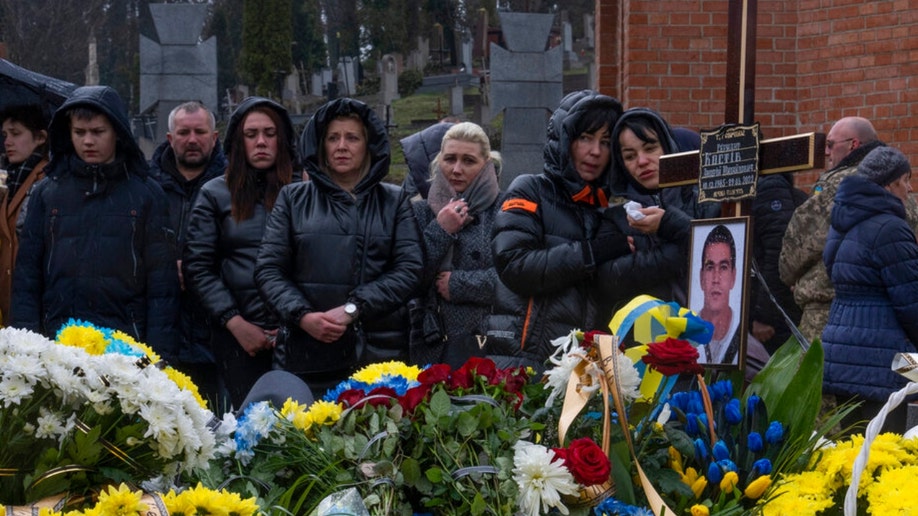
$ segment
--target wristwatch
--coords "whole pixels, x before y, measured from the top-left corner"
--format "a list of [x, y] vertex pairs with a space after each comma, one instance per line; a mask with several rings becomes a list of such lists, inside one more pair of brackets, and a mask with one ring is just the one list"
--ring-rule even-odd
[[352, 301], [348, 301], [344, 306], [345, 314], [351, 317], [352, 321], [356, 321], [359, 316], [359, 309], [356, 303]]

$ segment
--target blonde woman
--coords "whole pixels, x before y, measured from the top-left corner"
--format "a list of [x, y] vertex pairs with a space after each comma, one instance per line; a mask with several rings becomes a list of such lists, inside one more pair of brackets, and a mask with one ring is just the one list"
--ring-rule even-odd
[[492, 226], [500, 206], [501, 194], [498, 182], [501, 161], [499, 153], [491, 149], [489, 138], [481, 127], [473, 123], [463, 122], [452, 126], [444, 135], [439, 152], [431, 163], [431, 181], [427, 199], [415, 201], [413, 206], [420, 230], [425, 253], [423, 302], [418, 303], [420, 312], [414, 321], [419, 333], [412, 343], [412, 360], [419, 364], [445, 362], [457, 367], [473, 355], [482, 354], [476, 338], [479, 333], [479, 323], [490, 311], [498, 280], [490, 248]]

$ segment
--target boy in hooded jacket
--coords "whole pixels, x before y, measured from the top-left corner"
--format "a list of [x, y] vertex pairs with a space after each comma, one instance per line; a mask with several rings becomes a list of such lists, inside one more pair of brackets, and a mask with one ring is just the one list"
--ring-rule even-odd
[[148, 178], [148, 164], [133, 137], [124, 105], [116, 91], [106, 86], [79, 87], [54, 114], [49, 129], [52, 158], [46, 169], [46, 178], [33, 188], [23, 228], [13, 282], [11, 326], [33, 330], [51, 338], [72, 318], [121, 331], [150, 346], [166, 360], [174, 359], [177, 352], [176, 323], [179, 288], [175, 267], [176, 255], [174, 237], [168, 229], [168, 215], [164, 193], [157, 183]]

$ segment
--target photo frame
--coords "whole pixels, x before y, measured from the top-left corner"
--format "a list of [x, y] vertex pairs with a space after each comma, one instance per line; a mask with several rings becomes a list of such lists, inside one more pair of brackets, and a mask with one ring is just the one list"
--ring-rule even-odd
[[726, 218], [693, 220], [691, 226], [691, 246], [689, 256], [689, 308], [699, 316], [715, 325], [714, 336], [708, 345], [699, 347], [699, 364], [705, 367], [724, 368], [745, 368], [748, 329], [747, 318], [747, 293], [749, 273], [750, 217]]

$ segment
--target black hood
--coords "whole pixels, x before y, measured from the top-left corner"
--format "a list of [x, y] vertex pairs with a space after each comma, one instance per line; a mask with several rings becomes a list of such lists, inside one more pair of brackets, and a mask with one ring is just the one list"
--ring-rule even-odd
[[362, 120], [367, 132], [367, 145], [370, 158], [370, 167], [368, 173], [354, 188], [354, 194], [359, 194], [382, 181], [388, 175], [390, 162], [390, 145], [384, 123], [368, 105], [358, 100], [347, 98], [339, 98], [325, 104], [312, 116], [301, 135], [298, 148], [303, 160], [303, 165], [310, 179], [325, 189], [341, 190], [332, 180], [320, 164], [320, 151], [328, 124], [337, 117], [355, 114]]
[[131, 129], [127, 110], [121, 98], [115, 90], [107, 86], [85, 86], [75, 89], [72, 94], [54, 113], [49, 128], [50, 149], [52, 158], [46, 173], [53, 175], [59, 173], [60, 165], [69, 161], [68, 156], [77, 156], [71, 140], [69, 109], [76, 107], [89, 107], [106, 115], [112, 125], [117, 137], [117, 156], [122, 159], [130, 172], [145, 177], [148, 171], [148, 165], [144, 155], [134, 137]]
[[441, 122], [432, 125], [418, 132], [412, 134], [400, 140], [406, 163], [415, 186], [422, 198], [426, 199], [430, 188], [430, 165], [439, 152], [441, 147], [443, 136], [454, 124], [446, 122]]
[[[570, 151], [571, 144], [580, 134], [573, 134], [578, 121], [589, 110], [600, 108], [612, 108], [618, 117], [622, 111], [621, 105], [618, 100], [591, 90], [583, 90], [567, 94], [550, 118], [547, 130], [547, 140], [543, 149], [544, 173], [562, 181], [569, 194], [574, 195], [583, 190], [587, 185], [575, 169], [571, 160]], [[597, 183], [605, 188], [612, 168], [612, 159], [610, 165], [598, 178]], [[616, 118], [609, 120], [610, 127], [615, 124]]]
[[287, 110], [280, 104], [270, 99], [256, 96], [251, 96], [243, 99], [233, 112], [227, 126], [223, 141], [223, 151], [227, 159], [231, 159], [232, 147], [236, 132], [240, 129], [240, 125], [246, 114], [254, 108], [260, 106], [269, 108], [275, 111], [284, 123], [287, 136], [286, 149], [291, 155], [291, 160], [295, 171], [298, 167], [296, 147], [296, 132]]
[[637, 182], [626, 169], [622, 157], [619, 136], [629, 122], [635, 118], [643, 118], [649, 120], [651, 126], [658, 137], [665, 155], [681, 151], [674, 138], [673, 132], [668, 123], [656, 112], [647, 108], [632, 108], [625, 111], [618, 120], [612, 132], [612, 158], [614, 165], [614, 171], [611, 181], [612, 192], [617, 195], [625, 195], [629, 186], [640, 193], [647, 194], [651, 193]]

